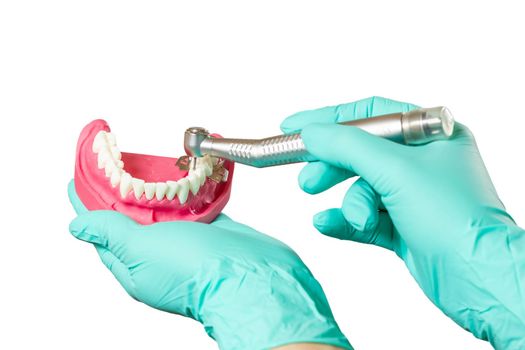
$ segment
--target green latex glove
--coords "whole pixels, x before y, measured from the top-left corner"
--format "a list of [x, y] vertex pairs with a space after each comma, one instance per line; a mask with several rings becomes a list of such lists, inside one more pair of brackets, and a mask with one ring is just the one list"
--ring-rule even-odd
[[190, 317], [202, 323], [207, 333], [218, 342], [220, 348], [228, 350], [265, 349], [291, 343], [306, 342], [329, 344], [346, 349], [353, 349], [337, 326], [321, 287], [295, 252], [281, 242], [221, 215], [211, 224], [188, 222], [167, 222], [144, 226], [115, 211], [87, 211], [77, 196], [72, 180], [68, 189], [70, 200], [79, 216], [70, 223], [70, 231], [77, 238], [94, 244], [103, 262], [129, 294], [134, 298], [157, 309]]
[[333, 237], [378, 245], [393, 250], [403, 259], [411, 273], [430, 300], [456, 322], [479, 338], [488, 340], [498, 349], [525, 349], [525, 231], [517, 226], [500, 201], [483, 163], [471, 132], [463, 125], [457, 124], [452, 139], [415, 147], [401, 145], [372, 135], [354, 127], [333, 125], [338, 122], [413, 109], [415, 105], [375, 97], [348, 104], [302, 112], [287, 118], [280, 126], [284, 132], [301, 131], [306, 148], [321, 161], [307, 164], [299, 176], [300, 187], [310, 194], [319, 193], [356, 174], [361, 176], [348, 190], [341, 207], [324, 211], [314, 216], [314, 225], [320, 232]]

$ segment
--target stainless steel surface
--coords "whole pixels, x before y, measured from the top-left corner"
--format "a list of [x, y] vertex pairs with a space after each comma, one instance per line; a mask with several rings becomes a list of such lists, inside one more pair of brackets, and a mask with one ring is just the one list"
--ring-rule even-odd
[[200, 151], [200, 145], [203, 140], [209, 137], [209, 132], [205, 128], [199, 127], [190, 127], [185, 131], [184, 140], [184, 144], [185, 152], [189, 155], [195, 157], [200, 157], [203, 155]]
[[[230, 160], [255, 167], [263, 167], [317, 160], [306, 149], [299, 133], [282, 135], [261, 139], [249, 139], [215, 138], [210, 136], [206, 129], [194, 127], [186, 130], [184, 142], [185, 151], [189, 156], [199, 157], [205, 154]], [[398, 113], [344, 122], [340, 124], [358, 127], [370, 133], [390, 140], [394, 142], [410, 145], [418, 145], [439, 140], [444, 140], [452, 135], [454, 123], [451, 113], [444, 107], [424, 108], [402, 113]]]
[[258, 140], [250, 139], [206, 138], [200, 143], [200, 153], [206, 154], [231, 160], [240, 163], [257, 167], [263, 167], [307, 161], [316, 160], [313, 156], [307, 152], [301, 138], [300, 134], [292, 134], [288, 135], [281, 135]]

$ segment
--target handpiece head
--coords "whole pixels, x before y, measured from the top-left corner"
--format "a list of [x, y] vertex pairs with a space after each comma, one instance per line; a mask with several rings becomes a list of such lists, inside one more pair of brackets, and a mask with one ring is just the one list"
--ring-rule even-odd
[[184, 140], [184, 147], [186, 154], [192, 157], [201, 157], [202, 155], [200, 148], [201, 142], [209, 137], [209, 132], [205, 129], [201, 127], [190, 127], [185, 131]]

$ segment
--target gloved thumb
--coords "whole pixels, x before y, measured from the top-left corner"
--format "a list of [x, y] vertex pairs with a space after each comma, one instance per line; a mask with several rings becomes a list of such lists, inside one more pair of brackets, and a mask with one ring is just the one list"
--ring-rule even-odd
[[72, 205], [77, 214], [82, 214], [88, 211], [88, 210], [84, 205], [78, 196], [76, 192], [74, 180], [70, 180], [69, 184], [68, 185], [68, 195], [70, 202]]
[[373, 135], [354, 126], [331, 124], [316, 124], [307, 124], [300, 134], [307, 150], [318, 159], [334, 166], [352, 171], [364, 178], [380, 195], [385, 195], [389, 190], [381, 180], [387, 176], [389, 169], [395, 169], [397, 164], [402, 160], [406, 147], [383, 138]]
[[118, 258], [125, 243], [136, 234], [137, 223], [128, 217], [116, 211], [97, 210], [84, 213], [75, 218], [70, 224], [69, 229], [72, 235], [81, 240], [99, 245], [108, 249]]

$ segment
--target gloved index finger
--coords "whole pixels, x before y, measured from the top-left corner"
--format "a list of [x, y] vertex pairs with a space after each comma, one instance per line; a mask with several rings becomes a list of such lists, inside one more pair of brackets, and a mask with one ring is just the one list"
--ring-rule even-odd
[[402, 102], [375, 96], [345, 104], [341, 104], [336, 106], [331, 106], [318, 109], [305, 111], [297, 113], [285, 119], [281, 124], [281, 130], [285, 133], [298, 132], [305, 126], [312, 123], [335, 123], [365, 118], [392, 113], [405, 112], [419, 107], [413, 104]]

